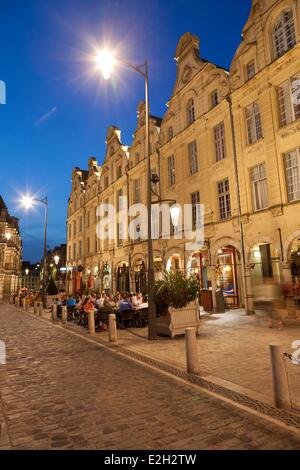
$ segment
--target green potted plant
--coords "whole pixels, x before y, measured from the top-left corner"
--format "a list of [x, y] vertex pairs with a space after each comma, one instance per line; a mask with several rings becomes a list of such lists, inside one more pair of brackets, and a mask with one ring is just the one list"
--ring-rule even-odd
[[186, 328], [191, 327], [195, 327], [198, 335], [200, 325], [198, 309], [196, 303], [199, 292], [199, 284], [197, 279], [193, 276], [187, 277], [180, 271], [170, 271], [165, 273], [163, 279], [155, 282], [154, 292], [157, 314], [157, 333], [160, 335], [167, 335], [173, 337], [177, 335], [184, 334]]

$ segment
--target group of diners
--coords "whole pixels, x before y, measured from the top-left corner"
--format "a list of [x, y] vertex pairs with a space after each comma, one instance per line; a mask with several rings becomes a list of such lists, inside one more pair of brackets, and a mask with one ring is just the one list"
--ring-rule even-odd
[[116, 313], [117, 326], [120, 328], [142, 326], [147, 325], [148, 309], [148, 304], [145, 300], [140, 292], [131, 294], [127, 292], [122, 293], [118, 292], [114, 295], [103, 292], [100, 294], [92, 293], [88, 295], [84, 295], [81, 291], [77, 291], [76, 296], [68, 295], [63, 291], [52, 303], [57, 305], [57, 315], [61, 318], [62, 306], [67, 306], [67, 316], [69, 321], [74, 321], [83, 326], [87, 327], [88, 321], [88, 312], [94, 312], [96, 329], [99, 331], [107, 329], [109, 316], [110, 313]]

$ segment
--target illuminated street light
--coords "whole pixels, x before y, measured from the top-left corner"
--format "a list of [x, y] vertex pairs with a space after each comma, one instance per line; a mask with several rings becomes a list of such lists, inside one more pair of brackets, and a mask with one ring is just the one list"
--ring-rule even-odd
[[31, 208], [37, 204], [43, 204], [45, 209], [44, 214], [44, 256], [43, 277], [42, 292], [43, 304], [46, 308], [46, 278], [47, 258], [46, 260], [47, 252], [47, 233], [48, 211], [48, 200], [46, 196], [44, 199], [37, 199], [32, 196], [28, 194], [22, 197], [20, 202], [22, 207], [23, 207], [27, 210], [31, 209]]
[[33, 207], [36, 200], [31, 196], [29, 195], [24, 195], [20, 201], [22, 206], [23, 207], [27, 210], [28, 210]]
[[57, 255], [54, 256], [54, 260], [56, 267], [59, 263], [60, 259], [61, 258]]
[[180, 206], [176, 205], [172, 205], [174, 206], [171, 206], [170, 210], [172, 223], [174, 227], [177, 227], [179, 222], [180, 210]]
[[98, 53], [96, 61], [99, 69], [102, 73], [105, 80], [109, 80], [110, 78], [112, 69], [115, 62], [115, 60], [113, 56], [110, 52], [106, 50], [103, 50]]

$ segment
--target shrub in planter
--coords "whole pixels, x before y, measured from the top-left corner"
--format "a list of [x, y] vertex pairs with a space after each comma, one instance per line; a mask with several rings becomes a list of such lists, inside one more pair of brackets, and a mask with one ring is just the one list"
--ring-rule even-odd
[[154, 293], [157, 312], [160, 315], [166, 315], [170, 306], [176, 309], [184, 308], [191, 302], [197, 299], [199, 291], [199, 284], [197, 279], [192, 276], [188, 278], [180, 271], [170, 271], [164, 273], [163, 279], [156, 281], [154, 288]]

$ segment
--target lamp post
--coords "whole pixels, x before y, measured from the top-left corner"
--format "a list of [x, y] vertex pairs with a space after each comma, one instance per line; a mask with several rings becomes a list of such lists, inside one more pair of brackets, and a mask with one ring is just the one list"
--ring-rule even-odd
[[57, 282], [57, 286], [59, 289], [59, 277], [58, 273], [59, 267], [58, 267], [60, 259], [61, 258], [57, 255], [55, 255], [53, 259], [54, 259], [56, 271], [55, 272], [55, 281]]
[[25, 283], [25, 287], [28, 288], [28, 280], [29, 270], [27, 267], [25, 270], [25, 277], [26, 275], [25, 280], [26, 280]]
[[[120, 63], [126, 66], [143, 77], [145, 82], [145, 109], [146, 117], [145, 121], [146, 131], [146, 146], [147, 174], [147, 219], [148, 223], [147, 228], [147, 240], [148, 262], [148, 304], [149, 308], [148, 325], [148, 339], [151, 340], [155, 339], [157, 335], [156, 318], [156, 309], [154, 297], [154, 286], [155, 282], [154, 271], [153, 253], [152, 232], [152, 204], [167, 202], [174, 204], [176, 204], [176, 201], [167, 200], [163, 200], [152, 190], [153, 176], [151, 172], [150, 143], [150, 117], [149, 94], [149, 87], [148, 64], [146, 59], [143, 65], [133, 65], [124, 60], [116, 59], [107, 51], [102, 51], [98, 53], [97, 62], [105, 80], [110, 79], [112, 68], [115, 63]], [[173, 205], [171, 208], [171, 214], [172, 222], [174, 226], [178, 225], [179, 209]], [[152, 193], [157, 197], [156, 201], [152, 202]]]
[[46, 277], [47, 261], [46, 256], [47, 258], [47, 233], [48, 211], [48, 200], [46, 196], [44, 199], [37, 199], [29, 195], [25, 195], [21, 200], [21, 205], [27, 210], [28, 210], [38, 203], [44, 205], [44, 251], [43, 267], [42, 290], [42, 296], [43, 306], [46, 307]]
[[133, 65], [123, 60], [115, 59], [108, 51], [101, 51], [96, 59], [100, 69], [103, 74], [104, 79], [109, 80], [114, 63], [122, 63], [143, 77], [145, 82], [145, 87], [146, 137], [146, 148], [147, 170], [147, 218], [148, 222], [147, 233], [148, 238], [147, 242], [148, 254], [148, 304], [149, 308], [148, 327], [148, 339], [151, 340], [155, 339], [157, 335], [156, 320], [156, 310], [154, 298], [154, 274], [153, 251], [152, 236], [151, 225], [152, 221], [151, 208], [152, 203], [151, 200], [151, 186], [152, 182], [151, 177], [150, 141], [149, 108], [149, 91], [148, 68], [147, 59], [142, 65], [138, 66]]

